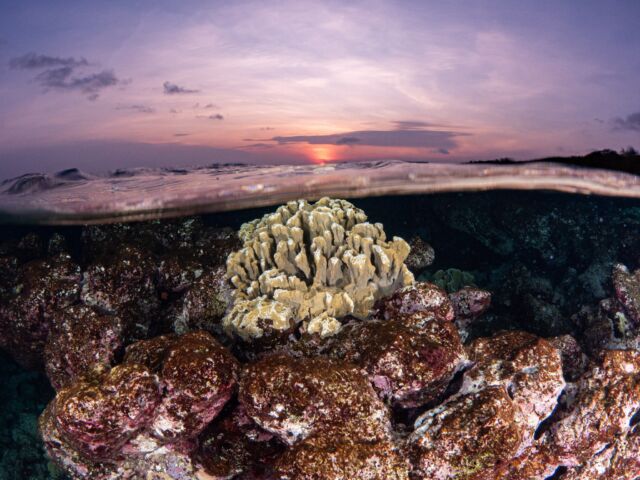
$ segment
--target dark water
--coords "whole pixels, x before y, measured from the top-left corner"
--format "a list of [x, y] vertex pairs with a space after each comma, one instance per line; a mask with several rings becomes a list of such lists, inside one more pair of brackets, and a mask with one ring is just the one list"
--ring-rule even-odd
[[[436, 253], [435, 262], [418, 277], [431, 280], [439, 270], [455, 290], [461, 278], [493, 293], [492, 308], [478, 325], [476, 334], [481, 335], [503, 328], [517, 328], [544, 335], [579, 334], [571, 318], [581, 307], [595, 305], [601, 299], [611, 295], [610, 269], [615, 262], [625, 263], [631, 270], [640, 267], [640, 199], [575, 195], [538, 191], [490, 191], [477, 193], [454, 193], [353, 199], [353, 203], [364, 210], [371, 221], [382, 222], [388, 235], [398, 235], [408, 240], [417, 235], [432, 245]], [[0, 479], [29, 479], [62, 478], [48, 463], [38, 439], [36, 427], [37, 417], [54, 393], [43, 373], [23, 370], [3, 353], [0, 357]], [[5, 254], [27, 235], [35, 233], [37, 240], [20, 253], [25, 260], [45, 255], [51, 239], [57, 234], [62, 234], [74, 259], [84, 268], [89, 260], [83, 242], [83, 226], [4, 226], [0, 232]], [[243, 223], [274, 209], [266, 207], [205, 215], [203, 219], [206, 226], [238, 228]]]

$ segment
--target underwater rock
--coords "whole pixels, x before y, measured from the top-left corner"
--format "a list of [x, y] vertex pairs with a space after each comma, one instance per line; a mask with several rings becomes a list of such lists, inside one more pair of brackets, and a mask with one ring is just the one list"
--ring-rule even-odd
[[161, 399], [161, 390], [157, 377], [144, 366], [137, 364], [119, 365], [95, 378], [82, 380], [58, 392], [50, 407], [49, 415], [53, 417], [53, 422], [66, 442], [83, 456], [91, 460], [109, 460], [139, 431], [144, 428], [151, 419], [155, 409]]
[[488, 310], [491, 304], [491, 292], [474, 287], [465, 287], [455, 292], [449, 294], [450, 299], [455, 313], [455, 323], [458, 329], [463, 342], [470, 336], [470, 327], [474, 320], [479, 317]]
[[426, 282], [419, 282], [401, 289], [377, 302], [374, 315], [380, 317], [387, 319], [392, 319], [417, 313], [424, 314], [437, 320], [444, 321], [452, 321], [455, 316], [453, 306], [447, 294], [443, 289], [432, 283]]
[[559, 413], [559, 418], [549, 428], [542, 438], [562, 459], [564, 466], [577, 466], [601, 450], [614, 440], [616, 436], [624, 434], [631, 428], [630, 421], [638, 411], [640, 404], [640, 353], [634, 350], [608, 350], [603, 352], [601, 361], [577, 381], [575, 398], [570, 399], [566, 408]]
[[270, 480], [312, 480], [316, 479], [331, 480], [355, 479], [362, 480], [409, 480], [409, 465], [397, 446], [388, 440], [383, 440], [371, 443], [358, 442], [347, 438], [335, 438], [327, 436], [313, 436], [287, 450], [284, 454], [277, 459], [273, 468], [274, 473], [265, 477]]
[[284, 446], [274, 435], [261, 429], [247, 416], [242, 406], [237, 406], [230, 415], [221, 415], [202, 433], [199, 439], [199, 447], [193, 459], [206, 479], [230, 479], [242, 474], [254, 473], [259, 474], [264, 473], [275, 458], [283, 452]]
[[[285, 308], [291, 311], [296, 325], [304, 321], [313, 326], [315, 317], [324, 316], [316, 322], [332, 322], [331, 318], [339, 318], [352, 315], [358, 318], [367, 318], [375, 301], [412, 282], [413, 276], [404, 263], [409, 253], [409, 245], [398, 236], [388, 242], [382, 224], [368, 224], [366, 215], [347, 201], [324, 198], [312, 205], [303, 200], [290, 202], [262, 218], [242, 226], [239, 236], [244, 243], [244, 248], [231, 254], [227, 261], [227, 274], [235, 288], [233, 314], [224, 318], [225, 328], [230, 331], [242, 330], [246, 334], [260, 336], [264, 334], [263, 328], [247, 328], [250, 321], [241, 312], [254, 310], [256, 301], [265, 307], [270, 302], [277, 302], [281, 310]], [[283, 322], [284, 330], [291, 328], [287, 322]], [[253, 321], [264, 319], [260, 314]], [[324, 330], [316, 325], [312, 330]], [[246, 307], [239, 305], [248, 302]]]
[[78, 380], [70, 387], [61, 389], [40, 419], [41, 430], [48, 452], [56, 462], [79, 478], [124, 478], [124, 471], [129, 475], [151, 465], [156, 471], [166, 473], [169, 479], [195, 478], [195, 471], [189, 456], [196, 446], [196, 438], [219, 413], [236, 390], [237, 365], [235, 359], [205, 331], [195, 331], [182, 336], [167, 335], [129, 345], [123, 363], [106, 372]]
[[388, 437], [391, 428], [389, 412], [370, 384], [365, 372], [347, 363], [321, 357], [309, 358], [295, 358], [282, 354], [274, 354], [247, 366], [242, 375], [240, 383], [239, 401], [249, 415], [259, 426], [275, 435], [290, 446], [312, 435], [326, 434], [350, 436], [364, 442], [374, 442]]
[[169, 335], [146, 341], [140, 341], [128, 347], [124, 361], [125, 365], [143, 365], [157, 373], [162, 390], [162, 398], [154, 413], [149, 425], [150, 434], [166, 443], [173, 441], [194, 438], [214, 419], [235, 392], [238, 365], [234, 357], [208, 333], [203, 331], [195, 331], [179, 336]]
[[112, 315], [116, 315], [122, 319], [125, 329], [125, 334], [128, 342], [146, 338], [149, 332], [150, 323], [159, 308], [159, 301], [154, 280], [156, 269], [155, 260], [151, 254], [136, 247], [124, 244], [113, 256], [105, 257], [88, 266], [83, 275], [83, 283], [81, 298], [84, 303], [98, 308]]
[[360, 366], [367, 372], [374, 387], [382, 399], [393, 405], [409, 408], [423, 405], [436, 399], [443, 393], [455, 374], [464, 366], [466, 356], [456, 328], [451, 322], [420, 318], [420, 314], [415, 314], [405, 317], [399, 317], [389, 320], [372, 320], [347, 324], [336, 337], [328, 354]]
[[553, 337], [547, 339], [553, 347], [557, 349], [561, 354], [563, 375], [566, 381], [572, 382], [578, 379], [587, 369], [589, 365], [589, 359], [583, 352], [577, 340], [573, 337], [569, 335], [561, 335], [563, 336]]
[[596, 308], [584, 307], [571, 318], [582, 333], [581, 339], [588, 353], [593, 356], [597, 356], [602, 349], [640, 349], [640, 326], [635, 317], [640, 306], [640, 269], [631, 274], [625, 266], [618, 264], [613, 267], [612, 279], [615, 293], [615, 297], [602, 300]]
[[479, 391], [456, 396], [439, 406], [427, 411], [417, 419], [414, 431], [409, 438], [408, 449], [413, 468], [412, 473], [414, 478], [426, 478], [436, 480], [461, 479], [470, 479], [484, 470], [493, 469], [497, 463], [506, 461], [514, 457], [520, 448], [523, 440], [522, 426], [518, 422], [519, 409], [511, 399], [503, 386], [487, 387]]
[[631, 274], [625, 265], [617, 264], [613, 267], [612, 280], [615, 291], [615, 295], [617, 299], [623, 307], [627, 315], [636, 327], [640, 327], [640, 268]]
[[52, 386], [57, 390], [69, 386], [81, 377], [93, 373], [99, 373], [111, 367], [114, 362], [117, 351], [123, 347], [123, 326], [121, 320], [117, 317], [106, 315], [89, 306], [77, 304], [55, 312], [52, 319], [50, 332], [44, 349], [45, 369]]
[[611, 480], [636, 479], [640, 474], [640, 433], [637, 427], [625, 435], [618, 437], [612, 444], [608, 446], [581, 465], [569, 469], [567, 473], [562, 476], [562, 480]]
[[77, 300], [80, 292], [80, 269], [66, 253], [46, 260], [34, 260], [21, 266], [18, 270], [12, 286], [11, 294], [0, 303], [0, 346], [11, 354], [16, 361], [26, 368], [42, 368], [44, 346], [49, 333], [51, 319], [56, 311], [66, 307]]
[[522, 435], [522, 449], [533, 441], [534, 434], [540, 423], [552, 413], [565, 386], [563, 376], [560, 352], [547, 340], [525, 332], [517, 331], [496, 333], [493, 337], [475, 339], [467, 348], [469, 360], [476, 364], [464, 374], [460, 394], [475, 392], [491, 386], [503, 386], [520, 412], [519, 419]]
[[171, 330], [179, 334], [185, 333], [192, 330], [205, 330], [215, 335], [219, 336], [223, 334], [222, 319], [231, 300], [231, 290], [226, 279], [226, 268], [222, 265], [211, 269], [206, 269], [192, 282], [185, 293], [175, 303], [171, 320]]
[[405, 261], [406, 266], [416, 275], [432, 264], [435, 259], [435, 252], [432, 246], [424, 241], [422, 238], [416, 235], [409, 240], [410, 251], [408, 256]]

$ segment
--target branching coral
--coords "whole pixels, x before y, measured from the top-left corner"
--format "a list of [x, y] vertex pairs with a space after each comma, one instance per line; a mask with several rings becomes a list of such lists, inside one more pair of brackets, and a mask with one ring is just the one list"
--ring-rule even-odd
[[[290, 330], [291, 323], [280, 318], [285, 313], [295, 325], [302, 323], [305, 330], [318, 332], [325, 336], [337, 332], [341, 324], [335, 319], [351, 315], [362, 319], [368, 316], [376, 300], [413, 282], [413, 276], [404, 263], [411, 249], [403, 239], [396, 237], [388, 241], [382, 225], [369, 223], [364, 212], [346, 201], [324, 198], [312, 205], [304, 200], [290, 202], [262, 218], [244, 225], [239, 233], [245, 247], [229, 255], [227, 262], [227, 274], [236, 290], [233, 307], [223, 322], [227, 332], [237, 335], [246, 340], [263, 336], [266, 330]], [[245, 312], [253, 312], [257, 309], [263, 312], [250, 318]]]

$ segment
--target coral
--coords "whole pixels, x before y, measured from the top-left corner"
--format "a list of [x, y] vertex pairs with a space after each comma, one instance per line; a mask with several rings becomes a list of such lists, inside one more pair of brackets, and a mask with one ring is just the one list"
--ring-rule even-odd
[[416, 235], [409, 240], [410, 252], [405, 261], [406, 266], [415, 274], [418, 274], [433, 263], [435, 259], [435, 252], [432, 246], [424, 241], [422, 238]]
[[45, 369], [48, 377], [53, 387], [57, 390], [70, 385], [83, 376], [101, 372], [109, 368], [114, 362], [117, 351], [123, 347], [123, 326], [121, 320], [117, 317], [105, 315], [93, 308], [82, 304], [77, 304], [55, 312], [53, 316], [51, 329], [44, 349]]
[[437, 399], [444, 391], [456, 372], [464, 366], [465, 354], [457, 330], [451, 322], [420, 318], [420, 314], [414, 314], [387, 320], [374, 320], [348, 323], [335, 338], [330, 354], [361, 366], [367, 373], [379, 395], [390, 403], [404, 407], [416, 407]]
[[43, 358], [44, 346], [49, 333], [51, 319], [56, 311], [66, 307], [77, 300], [80, 289], [80, 269], [66, 253], [44, 260], [33, 260], [20, 267], [12, 285], [11, 293], [0, 305], [0, 346], [6, 350], [22, 365], [27, 368], [38, 368], [43, 366]]
[[439, 270], [431, 275], [421, 275], [420, 280], [430, 281], [435, 284], [444, 289], [449, 293], [455, 292], [467, 286], [474, 286], [475, 278], [471, 273], [454, 268], [450, 268], [446, 270]]
[[[234, 314], [224, 318], [225, 327], [231, 334], [243, 330], [247, 335], [258, 336], [265, 334], [262, 328], [247, 328], [247, 318], [238, 312], [254, 310], [255, 302], [276, 302], [291, 310], [295, 324], [305, 322], [303, 329], [316, 318], [313, 329], [323, 331], [316, 323], [352, 315], [362, 319], [368, 316], [376, 300], [413, 281], [413, 276], [404, 263], [409, 253], [409, 244], [397, 237], [388, 242], [382, 225], [367, 223], [365, 214], [347, 201], [324, 198], [312, 205], [303, 200], [290, 202], [270, 214], [243, 226], [239, 235], [244, 244], [243, 248], [231, 254], [227, 261], [227, 273], [235, 289]], [[281, 324], [286, 331], [291, 327], [286, 321]], [[254, 321], [262, 320], [261, 314]]]
[[321, 357], [296, 359], [283, 354], [274, 354], [247, 366], [240, 381], [239, 400], [249, 416], [262, 428], [274, 434], [287, 444], [292, 445], [312, 435], [347, 435], [362, 441], [371, 442], [387, 438], [391, 427], [388, 411], [375, 393], [364, 372], [350, 364]]
[[518, 415], [518, 408], [510, 398], [505, 388], [501, 386], [485, 388], [479, 391], [457, 396], [440, 406], [426, 412], [417, 419], [415, 429], [409, 440], [409, 453], [415, 477], [438, 480], [457, 479], [470, 479], [483, 470], [493, 468], [497, 463], [511, 459], [518, 451], [522, 443], [522, 428], [517, 421]]

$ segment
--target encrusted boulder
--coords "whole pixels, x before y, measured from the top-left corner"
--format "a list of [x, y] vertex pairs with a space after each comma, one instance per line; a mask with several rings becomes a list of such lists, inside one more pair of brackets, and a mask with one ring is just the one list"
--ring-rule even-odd
[[414, 431], [409, 438], [408, 449], [413, 468], [413, 478], [421, 478], [437, 480], [462, 480], [471, 479], [483, 471], [495, 468], [498, 463], [506, 461], [514, 457], [522, 445], [523, 437], [522, 427], [518, 422], [519, 409], [511, 399], [503, 386], [496, 386], [457, 396], [439, 406], [427, 411], [417, 419]]
[[465, 364], [466, 355], [454, 323], [422, 318], [420, 313], [389, 320], [372, 320], [347, 324], [336, 337], [329, 351], [330, 355], [343, 359], [360, 366], [367, 372], [374, 386], [381, 398], [394, 405], [404, 407], [416, 407], [434, 400], [442, 394], [453, 377]]
[[[404, 262], [409, 253], [409, 245], [399, 237], [388, 240], [381, 224], [368, 224], [366, 215], [347, 201], [324, 198], [312, 205], [303, 200], [290, 202], [262, 218], [246, 224], [241, 228], [240, 237], [244, 243], [244, 247], [228, 256], [227, 273], [235, 289], [234, 309], [224, 320], [225, 327], [231, 334], [241, 330], [257, 337], [265, 334], [262, 328], [247, 329], [248, 320], [241, 312], [254, 310], [256, 301], [264, 304], [275, 302], [291, 311], [294, 324], [310, 325], [312, 330], [324, 330], [320, 323], [329, 322], [335, 326], [334, 320], [349, 315], [365, 319], [370, 313], [376, 300], [390, 294], [397, 289], [413, 282], [413, 276]], [[283, 324], [286, 331], [290, 328], [288, 324]]]
[[616, 264], [613, 269], [612, 280], [615, 291], [615, 295], [617, 299], [622, 305], [626, 313], [635, 326], [640, 328], [640, 268], [631, 274], [627, 267], [621, 264]]
[[82, 301], [86, 304], [96, 307], [110, 314], [119, 316], [123, 322], [128, 342], [146, 338], [149, 333], [150, 320], [158, 313], [159, 299], [156, 291], [155, 282], [156, 265], [154, 257], [147, 251], [128, 245], [123, 245], [117, 252], [110, 256], [100, 259], [89, 265], [83, 275], [83, 286], [81, 294]]
[[199, 437], [199, 447], [194, 457], [195, 462], [199, 469], [201, 477], [208, 479], [231, 479], [243, 474], [248, 475], [254, 474], [259, 475], [265, 473], [273, 462], [284, 450], [284, 445], [272, 434], [263, 430], [249, 418], [243, 408], [239, 406], [227, 415], [222, 415], [215, 419]]
[[630, 421], [638, 411], [640, 404], [640, 352], [633, 350], [609, 350], [603, 352], [601, 360], [588, 372], [579, 379], [576, 385], [576, 393], [568, 400], [566, 408], [559, 412], [558, 418], [544, 435], [543, 440], [562, 457], [564, 466], [578, 466], [609, 444], [619, 435], [625, 434], [630, 428]]
[[103, 374], [90, 379], [82, 380], [67, 388], [60, 390], [51, 404], [49, 415], [52, 415], [56, 427], [65, 441], [82, 455], [91, 460], [109, 460], [139, 431], [147, 426], [161, 400], [161, 389], [157, 377], [144, 366], [136, 364], [117, 366]]
[[467, 348], [469, 360], [475, 363], [474, 367], [465, 372], [460, 393], [476, 392], [490, 386], [502, 386], [509, 394], [519, 412], [522, 430], [523, 448], [532, 443], [534, 434], [540, 423], [552, 413], [565, 386], [560, 353], [549, 341], [526, 332], [510, 331], [496, 334], [492, 337], [475, 339]]
[[221, 410], [234, 393], [236, 385], [237, 364], [232, 355], [209, 334], [203, 331], [195, 331], [179, 336], [169, 335], [146, 341], [138, 342], [128, 347], [123, 364], [144, 365], [158, 374], [163, 390], [161, 402], [155, 410], [149, 425], [150, 434], [165, 443], [181, 439], [195, 438]]
[[175, 301], [171, 319], [171, 329], [176, 333], [182, 334], [192, 330], [205, 330], [216, 335], [223, 334], [222, 319], [231, 300], [231, 291], [225, 277], [226, 270], [224, 266], [219, 266], [203, 271], [199, 276], [193, 280], [184, 294]]
[[454, 308], [447, 294], [443, 289], [432, 283], [426, 282], [418, 282], [414, 284], [398, 290], [391, 295], [380, 300], [376, 305], [375, 315], [386, 319], [391, 319], [418, 313], [419, 314], [425, 314], [437, 320], [444, 321], [452, 321], [455, 316]]
[[419, 273], [434, 262], [435, 258], [435, 252], [432, 246], [426, 242], [419, 236], [416, 235], [409, 240], [410, 252], [405, 262], [408, 268], [415, 274]]
[[363, 443], [344, 438], [335, 438], [328, 436], [314, 436], [292, 447], [276, 460], [273, 473], [266, 478], [274, 480], [344, 480], [348, 479], [367, 480], [409, 480], [409, 464], [398, 447], [388, 440], [383, 440], [371, 443]]
[[8, 351], [18, 363], [27, 368], [42, 368], [44, 347], [51, 327], [51, 320], [56, 311], [64, 308], [77, 301], [80, 291], [80, 269], [66, 253], [44, 260], [33, 260], [20, 267], [17, 271], [17, 276], [13, 281], [10, 293], [0, 303], [0, 347]]
[[547, 339], [551, 344], [555, 348], [561, 353], [563, 375], [566, 381], [573, 382], [579, 378], [587, 369], [589, 365], [589, 359], [582, 350], [581, 346], [575, 338], [570, 335], [561, 335], [563, 336], [553, 337]]
[[46, 373], [53, 387], [57, 390], [70, 385], [83, 376], [101, 372], [110, 368], [115, 361], [115, 356], [119, 349], [123, 348], [123, 326], [121, 321], [118, 317], [106, 315], [94, 308], [81, 304], [77, 304], [57, 311], [52, 315], [51, 330], [46, 343], [44, 353]]
[[450, 294], [449, 295], [455, 314], [455, 321], [464, 342], [470, 335], [469, 329], [474, 320], [479, 317], [489, 309], [491, 302], [491, 293], [476, 287], [471, 287], [467, 286]]
[[287, 444], [292, 445], [312, 435], [347, 435], [360, 441], [373, 442], [388, 437], [391, 425], [388, 410], [375, 393], [364, 371], [347, 363], [321, 357], [296, 359], [283, 354], [276, 354], [264, 358], [246, 367], [240, 382], [239, 400], [249, 416], [262, 428], [274, 434]]
[[[75, 478], [108, 479], [130, 478], [195, 479], [196, 470], [191, 461], [191, 455], [197, 446], [197, 437], [210, 422], [217, 416], [234, 393], [236, 387], [237, 365], [235, 359], [205, 331], [195, 331], [182, 336], [167, 335], [129, 345], [123, 363], [101, 373], [97, 372], [80, 377], [71, 386], [61, 389], [40, 418], [40, 427], [49, 456]], [[151, 477], [147, 476], [148, 472], [156, 472]]]

